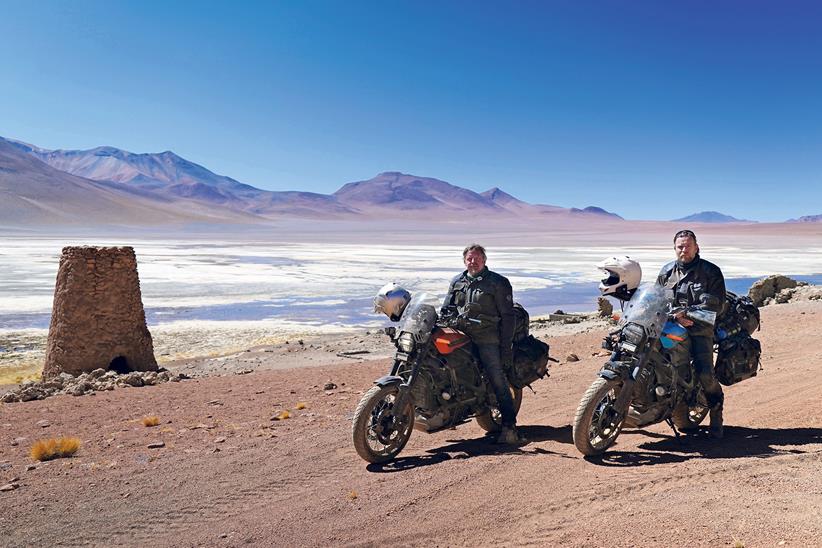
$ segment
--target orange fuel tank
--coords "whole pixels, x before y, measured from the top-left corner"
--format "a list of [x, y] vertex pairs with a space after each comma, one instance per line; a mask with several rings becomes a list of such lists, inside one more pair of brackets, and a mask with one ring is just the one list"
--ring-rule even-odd
[[464, 333], [452, 328], [439, 328], [433, 333], [434, 343], [439, 353], [445, 355], [450, 353], [457, 349], [466, 345], [470, 342], [470, 338]]

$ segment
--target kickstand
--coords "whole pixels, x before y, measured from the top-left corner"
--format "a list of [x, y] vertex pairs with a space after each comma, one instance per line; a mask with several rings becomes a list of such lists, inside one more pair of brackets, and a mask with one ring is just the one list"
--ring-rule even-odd
[[666, 423], [670, 426], [674, 433], [676, 441], [680, 443], [681, 443], [681, 438], [680, 433], [674, 424], [672, 419], [668, 418], [667, 420], [666, 418]]
[[536, 394], [536, 392], [535, 391], [529, 383], [527, 386], [531, 391], [535, 396]]

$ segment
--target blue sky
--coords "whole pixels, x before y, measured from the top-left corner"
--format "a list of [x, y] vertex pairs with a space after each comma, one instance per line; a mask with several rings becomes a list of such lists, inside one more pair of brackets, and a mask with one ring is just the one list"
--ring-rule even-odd
[[524, 200], [570, 207], [600, 206], [633, 219], [670, 219], [703, 210], [716, 210], [742, 218], [773, 221], [822, 212], [822, 4], [815, 2], [708, 1], [556, 2], [201, 2], [0, 2], [0, 34], [4, 47], [0, 62], [0, 134], [48, 148], [88, 148], [106, 144], [137, 152], [171, 150], [214, 171], [262, 188], [330, 193], [345, 183], [391, 170], [436, 177], [480, 192], [496, 185]]

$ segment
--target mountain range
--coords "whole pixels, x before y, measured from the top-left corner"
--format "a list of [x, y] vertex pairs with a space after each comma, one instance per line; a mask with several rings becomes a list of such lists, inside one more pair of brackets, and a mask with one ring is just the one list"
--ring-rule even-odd
[[[267, 191], [213, 172], [170, 151], [158, 153], [134, 153], [108, 146], [84, 150], [49, 150], [19, 141], [0, 136], [0, 226], [73, 224], [78, 225], [112, 224], [141, 225], [200, 223], [254, 223], [286, 218], [336, 219], [409, 218], [434, 221], [506, 220], [536, 222], [549, 220], [599, 222], [620, 222], [622, 217], [599, 207], [571, 208], [522, 201], [496, 187], [480, 193], [437, 179], [391, 171], [381, 173], [370, 179], [347, 183], [331, 195], [298, 191]], [[713, 211], [706, 211], [675, 220], [682, 222], [707, 223], [749, 222]], [[789, 222], [822, 222], [822, 215], [802, 217]]]
[[619, 216], [596, 207], [580, 209], [529, 203], [519, 200], [496, 187], [481, 194], [437, 179], [386, 171], [370, 179], [346, 184], [331, 195], [307, 192], [262, 190], [208, 170], [171, 152], [138, 154], [107, 146], [84, 150], [49, 150], [15, 140], [0, 137], [0, 191], [6, 198], [0, 205], [0, 224], [87, 224], [106, 223], [135, 224], [179, 222], [257, 222], [285, 217], [328, 218], [371, 218], [384, 216], [449, 220], [482, 218], [569, 217], [593, 220], [622, 220]]

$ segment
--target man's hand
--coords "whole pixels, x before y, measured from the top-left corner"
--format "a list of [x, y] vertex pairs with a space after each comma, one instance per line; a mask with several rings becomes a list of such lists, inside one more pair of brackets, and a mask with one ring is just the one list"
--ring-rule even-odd
[[681, 311], [674, 315], [674, 318], [681, 326], [686, 328], [694, 325], [694, 322], [690, 319], [686, 317], [686, 311]]

